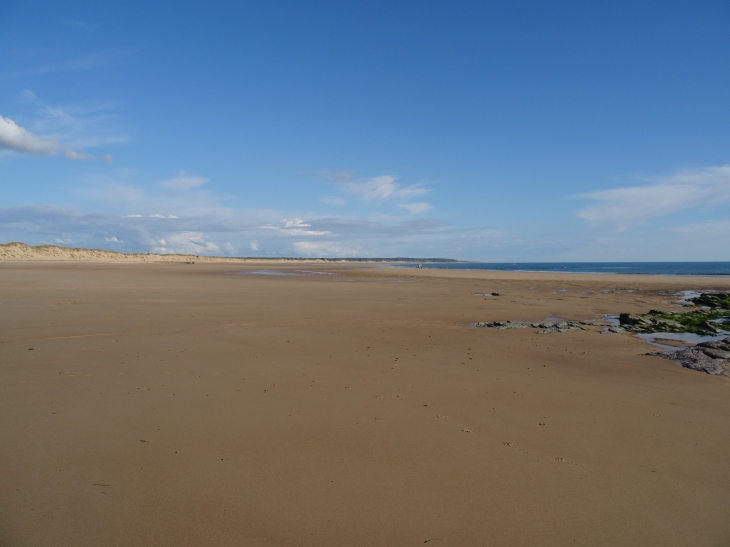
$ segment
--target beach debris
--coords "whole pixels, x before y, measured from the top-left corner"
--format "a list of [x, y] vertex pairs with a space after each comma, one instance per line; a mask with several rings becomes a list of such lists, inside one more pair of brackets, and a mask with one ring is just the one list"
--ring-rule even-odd
[[586, 322], [580, 321], [565, 321], [553, 322], [549, 321], [539, 322], [531, 322], [496, 321], [492, 322], [481, 322], [475, 323], [476, 327], [486, 328], [507, 329], [532, 328], [543, 329], [536, 332], [539, 334], [545, 334], [557, 332], [565, 332], [581, 330], [585, 330]]
[[713, 375], [720, 375], [730, 377], [730, 336], [722, 340], [714, 340], [700, 343], [694, 346], [680, 349], [662, 352], [654, 352], [649, 354], [678, 362], [683, 367]]

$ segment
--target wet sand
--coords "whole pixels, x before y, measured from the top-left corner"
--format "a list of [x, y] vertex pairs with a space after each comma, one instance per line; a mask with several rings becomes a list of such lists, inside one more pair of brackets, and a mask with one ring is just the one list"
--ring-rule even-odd
[[[415, 270], [344, 264], [268, 266], [264, 269], [328, 271], [339, 275], [258, 276], [233, 274], [263, 265], [2, 262], [0, 276], [0, 546], [401, 546], [730, 545], [730, 383], [645, 354], [655, 348], [630, 335], [600, 335], [597, 330], [538, 335], [531, 329], [505, 331], [471, 328], [472, 322], [501, 320], [594, 319], [599, 315], [673, 308], [673, 298], [658, 291], [730, 287], [729, 279]], [[474, 296], [495, 291], [500, 297]]]

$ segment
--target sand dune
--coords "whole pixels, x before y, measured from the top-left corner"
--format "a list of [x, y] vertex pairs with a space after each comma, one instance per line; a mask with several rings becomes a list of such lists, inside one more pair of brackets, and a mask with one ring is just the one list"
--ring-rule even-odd
[[608, 314], [676, 308], [671, 291], [704, 287], [728, 289], [729, 279], [664, 278], [421, 271], [344, 264], [307, 266], [333, 275], [265, 276], [236, 274], [258, 266], [243, 264], [108, 264], [87, 261], [43, 262], [2, 261], [0, 273], [0, 546], [95, 546], [104, 545], [208, 546], [538, 546], [724, 546], [730, 539], [730, 434], [730, 380], [688, 370], [647, 353], [654, 348], [631, 335], [603, 335], [598, 328], [557, 334], [470, 328], [473, 321], [531, 321], [554, 317], [586, 321]]
[[[81, 261], [114, 262], [187, 262], [191, 261], [213, 263], [232, 262], [249, 262], [253, 261], [264, 262], [291, 262], [302, 263], [311, 261], [273, 258], [269, 259], [258, 259], [225, 257], [199, 256], [188, 254], [123, 253], [98, 249], [73, 248], [50, 245], [30, 246], [19, 241], [6, 244], [0, 244], [0, 260], [23, 261]], [[315, 259], [310, 262], [323, 262]]]

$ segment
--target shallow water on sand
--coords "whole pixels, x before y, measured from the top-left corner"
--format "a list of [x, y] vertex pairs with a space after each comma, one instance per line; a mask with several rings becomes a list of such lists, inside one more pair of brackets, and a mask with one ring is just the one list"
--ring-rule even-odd
[[692, 333], [659, 333], [637, 334], [635, 336], [664, 349], [671, 350], [678, 350], [683, 348], [659, 343], [657, 340], [674, 340], [688, 343], [684, 348], [704, 342], [716, 340], [724, 340], [730, 333], [725, 333], [714, 336], [705, 336]]

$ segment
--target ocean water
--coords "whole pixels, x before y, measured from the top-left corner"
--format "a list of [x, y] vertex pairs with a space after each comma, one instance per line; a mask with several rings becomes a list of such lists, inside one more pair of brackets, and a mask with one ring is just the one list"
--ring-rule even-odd
[[[433, 268], [475, 270], [521, 271], [536, 272], [583, 273], [621, 274], [666, 275], [730, 276], [730, 262], [552, 262], [542, 263], [422, 263], [422, 268]], [[417, 267], [417, 264], [409, 264], [405, 267]]]

